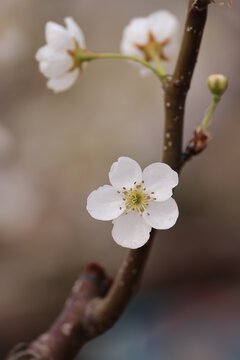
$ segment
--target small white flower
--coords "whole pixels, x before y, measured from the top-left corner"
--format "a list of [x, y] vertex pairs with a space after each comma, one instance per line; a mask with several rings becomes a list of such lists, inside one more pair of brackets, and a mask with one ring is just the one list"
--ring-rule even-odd
[[44, 76], [48, 78], [47, 87], [57, 93], [69, 89], [76, 81], [80, 72], [80, 68], [76, 66], [74, 56], [74, 51], [78, 49], [84, 49], [86, 48], [84, 35], [81, 29], [71, 17], [66, 17], [64, 20], [66, 28], [54, 22], [47, 22], [45, 28], [45, 36], [47, 44], [39, 49], [36, 54], [36, 60], [39, 61], [39, 71], [44, 74]]
[[151, 14], [146, 17], [141, 17], [132, 19], [129, 25], [124, 30], [121, 45], [121, 53], [128, 55], [138, 57], [149, 62], [153, 60], [153, 51], [162, 61], [168, 61], [173, 54], [177, 44], [178, 26], [179, 26], [178, 19], [171, 13], [165, 10], [161, 10]]
[[132, 159], [127, 157], [120, 157], [117, 162], [113, 163], [109, 173], [109, 179], [112, 186], [108, 185], [101, 186], [90, 194], [87, 200], [87, 209], [91, 216], [98, 220], [113, 220], [113, 226], [112, 235], [115, 242], [124, 247], [134, 249], [143, 246], [148, 240], [150, 236], [150, 232], [152, 228], [159, 229], [169, 229], [174, 225], [178, 217], [178, 208], [176, 203], [172, 197], [172, 190], [178, 183], [178, 174], [174, 171], [166, 164], [160, 162], [151, 164], [142, 171], [140, 165]]

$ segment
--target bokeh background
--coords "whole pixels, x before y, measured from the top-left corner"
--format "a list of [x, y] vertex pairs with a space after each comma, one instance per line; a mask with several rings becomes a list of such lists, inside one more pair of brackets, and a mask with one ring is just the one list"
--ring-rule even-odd
[[[91, 259], [104, 264], [109, 274], [114, 275], [125, 253], [111, 238], [111, 224], [93, 220], [85, 210], [87, 196], [95, 188], [108, 182], [108, 172], [111, 165], [120, 155], [130, 156], [144, 166], [161, 159], [163, 126], [163, 108], [161, 84], [154, 76], [140, 77], [138, 68], [126, 62], [108, 60], [91, 63], [73, 88], [65, 93], [56, 96], [46, 88], [46, 80], [39, 72], [34, 56], [37, 49], [44, 44], [44, 25], [49, 19], [61, 23], [66, 15], [74, 17], [84, 30], [89, 50], [118, 52], [122, 30], [132, 17], [143, 16], [162, 8], [167, 8], [179, 17], [182, 33], [187, 4], [187, 0], [67, 0], [0, 0], [0, 285], [0, 353], [1, 359], [15, 342], [29, 341], [46, 329], [59, 311], [74, 281], [87, 261]], [[210, 101], [210, 95], [206, 86], [206, 77], [212, 73], [223, 73], [229, 77], [229, 88], [217, 109], [211, 129], [213, 139], [204, 153], [186, 166], [175, 194], [180, 210], [180, 216], [176, 226], [168, 231], [159, 233], [148, 261], [140, 292], [114, 329], [100, 338], [89, 343], [82, 352], [79, 359], [113, 359], [216, 360], [238, 360], [240, 356], [240, 315], [239, 311], [240, 291], [240, 234], [239, 213], [240, 193], [239, 189], [240, 177], [239, 65], [240, 3], [233, 0], [233, 7], [212, 5], [197, 66], [187, 103], [184, 143], [190, 138], [194, 128], [198, 126]]]

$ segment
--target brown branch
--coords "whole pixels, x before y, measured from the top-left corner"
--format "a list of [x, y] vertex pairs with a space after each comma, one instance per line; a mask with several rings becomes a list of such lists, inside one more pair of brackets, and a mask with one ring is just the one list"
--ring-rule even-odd
[[[74, 287], [71, 295], [63, 311], [49, 330], [29, 345], [21, 346], [13, 351], [7, 360], [72, 360], [81, 347], [90, 339], [97, 336], [114, 325], [128, 303], [139, 281], [153, 241], [154, 232], [152, 231], [151, 238], [147, 244], [138, 250], [129, 250], [125, 259], [112, 285], [101, 267], [95, 264], [89, 264]], [[190, 0], [182, 44], [175, 71], [173, 77], [165, 83], [165, 121], [163, 161], [179, 171], [181, 164], [184, 110], [187, 93], [189, 89], [199, 50], [207, 14], [207, 7], [211, 0]]]
[[91, 302], [97, 298], [101, 298], [105, 296], [112, 282], [112, 281], [105, 273], [102, 267], [95, 263], [89, 263], [73, 287], [71, 294], [66, 302], [63, 310], [49, 330], [27, 346], [20, 345], [9, 354], [7, 360], [28, 359], [37, 359], [42, 360], [49, 359], [68, 360], [73, 359], [83, 344], [92, 337], [88, 320], [89, 309], [91, 306]]
[[13, 349], [6, 360], [69, 360], [73, 359], [84, 344], [91, 339], [99, 335], [113, 326], [125, 308], [129, 300], [133, 293], [137, 288], [152, 242], [154, 231], [152, 231], [151, 238], [146, 245], [137, 250], [129, 250], [125, 259], [120, 268], [113, 284], [104, 271], [102, 267], [94, 263], [89, 263], [75, 284], [63, 310], [49, 330], [47, 331], [29, 345], [24, 344], [20, 344]]
[[114, 282], [105, 298], [101, 299], [97, 299], [93, 307], [91, 315], [91, 321], [99, 333], [103, 332], [113, 326], [124, 310], [128, 303], [133, 293], [137, 289], [151, 246], [152, 246], [155, 230], [152, 230], [149, 241], [142, 247], [136, 250], [128, 250], [127, 254], [119, 270]]
[[183, 133], [184, 113], [187, 94], [189, 90], [191, 81], [196, 63], [203, 34], [203, 32], [207, 16], [207, 10], [211, 0], [200, 0], [194, 1], [190, 0], [189, 3], [188, 11], [181, 48], [174, 73], [172, 77], [165, 85], [165, 127], [164, 150], [163, 161], [167, 163], [174, 168], [178, 170], [181, 162]]

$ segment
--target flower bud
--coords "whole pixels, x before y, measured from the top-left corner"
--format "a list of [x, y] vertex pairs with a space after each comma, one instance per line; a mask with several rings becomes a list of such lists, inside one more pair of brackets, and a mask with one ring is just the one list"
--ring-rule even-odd
[[215, 75], [210, 75], [207, 80], [207, 83], [209, 88], [213, 95], [217, 95], [220, 96], [224, 93], [227, 88], [228, 84], [228, 78], [221, 74], [213, 74]]

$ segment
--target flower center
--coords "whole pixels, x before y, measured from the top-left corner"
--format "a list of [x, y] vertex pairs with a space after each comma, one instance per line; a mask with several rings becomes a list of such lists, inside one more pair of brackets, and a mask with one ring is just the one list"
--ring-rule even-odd
[[74, 38], [73, 39], [73, 40], [75, 44], [75, 49], [73, 50], [67, 50], [67, 53], [72, 57], [73, 61], [73, 65], [68, 71], [70, 72], [78, 68], [81, 70], [82, 70], [83, 63], [84, 61], [88, 61], [92, 59], [92, 57], [90, 53], [88, 54], [86, 50], [79, 47], [78, 41]]
[[141, 213], [144, 212], [148, 205], [149, 201], [151, 198], [147, 192], [146, 193], [146, 188], [143, 188], [141, 184], [137, 185], [136, 185], [134, 189], [126, 190], [124, 189], [123, 193], [124, 197], [124, 200], [126, 204], [126, 208], [127, 212], [131, 210], [133, 211], [137, 211]]
[[138, 49], [142, 51], [145, 57], [145, 60], [149, 62], [149, 61], [154, 60], [154, 61], [158, 59], [165, 61], [169, 61], [169, 58], [165, 55], [164, 51], [164, 47], [171, 41], [169, 40], [171, 39], [167, 38], [161, 42], [157, 42], [154, 37], [152, 33], [150, 31], [149, 36], [149, 38], [148, 43], [143, 45], [135, 44]]

